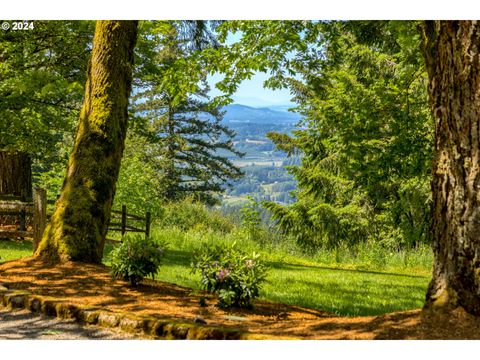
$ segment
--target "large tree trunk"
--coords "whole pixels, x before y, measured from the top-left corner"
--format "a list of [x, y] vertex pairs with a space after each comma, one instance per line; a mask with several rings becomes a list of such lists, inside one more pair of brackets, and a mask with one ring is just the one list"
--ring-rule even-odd
[[429, 76], [429, 92], [432, 110], [435, 122], [435, 148], [432, 185], [433, 198], [432, 219], [434, 262], [433, 277], [428, 289], [425, 307], [429, 309], [450, 309], [460, 307], [475, 315], [480, 315], [480, 69], [480, 29], [477, 21], [428, 21], [423, 24], [423, 51]]
[[31, 159], [29, 155], [25, 153], [13, 153], [2, 151], [0, 151], [0, 195], [11, 195], [28, 198], [32, 198], [32, 180]]
[[91, 60], [89, 65], [84, 102], [80, 117], [74, 148], [69, 161], [67, 173], [55, 211], [39, 245], [36, 255], [59, 260], [72, 260], [97, 263], [101, 262], [106, 233], [123, 151], [127, 127], [127, 110], [132, 78], [133, 54], [137, 33], [137, 21], [97, 21]]

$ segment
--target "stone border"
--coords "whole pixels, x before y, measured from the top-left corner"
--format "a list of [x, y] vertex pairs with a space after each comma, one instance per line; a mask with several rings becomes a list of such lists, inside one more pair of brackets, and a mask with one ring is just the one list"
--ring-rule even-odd
[[[265, 335], [252, 334], [238, 330], [193, 323], [184, 323], [174, 320], [150, 318], [143, 318], [127, 313], [117, 313], [92, 307], [83, 306], [65, 302], [51, 297], [34, 295], [27, 291], [19, 290], [9, 290], [4, 284], [0, 284], [0, 306], [12, 309], [25, 309], [35, 313], [63, 319], [75, 319], [76, 322], [89, 325], [95, 325], [107, 328], [118, 328], [123, 331], [144, 336], [151, 339], [164, 339], [173, 340], [177, 339], [198, 340], [255, 340], [280, 339], [280, 337]], [[281, 339], [293, 339], [286, 337], [281, 337]]]

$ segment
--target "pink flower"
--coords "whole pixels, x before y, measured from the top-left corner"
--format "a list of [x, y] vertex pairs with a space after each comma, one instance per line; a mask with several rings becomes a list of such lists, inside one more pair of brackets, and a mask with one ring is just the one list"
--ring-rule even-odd
[[229, 276], [230, 272], [228, 269], [221, 269], [218, 274], [217, 277], [217, 279], [221, 282], [227, 277]]

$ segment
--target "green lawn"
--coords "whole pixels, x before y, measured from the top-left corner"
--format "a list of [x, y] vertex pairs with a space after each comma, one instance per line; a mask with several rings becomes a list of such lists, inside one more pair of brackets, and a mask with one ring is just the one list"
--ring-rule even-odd
[[27, 257], [32, 255], [32, 244], [30, 241], [22, 240], [14, 240], [0, 239], [0, 263], [3, 262], [20, 258]]
[[[340, 263], [332, 263], [324, 256], [321, 263], [318, 259], [289, 254], [282, 250], [260, 249], [270, 267], [266, 283], [261, 290], [261, 298], [292, 305], [302, 306], [346, 316], [374, 315], [403, 310], [418, 308], [423, 305], [426, 290], [430, 277], [430, 258], [423, 259], [423, 265], [415, 265], [416, 254], [410, 254], [410, 265], [406, 267], [392, 257], [381, 271], [363, 264], [355, 264], [353, 260]], [[163, 263], [156, 278], [160, 280], [198, 289], [200, 274], [191, 274], [190, 263], [194, 249], [200, 247], [202, 240], [207, 242], [216, 241], [228, 242], [232, 240], [228, 235], [220, 237], [212, 234], [202, 235], [174, 230], [154, 231], [154, 237], [168, 240], [169, 244]], [[27, 242], [7, 241], [2, 240], [0, 244], [0, 262], [31, 255], [31, 244]], [[250, 243], [241, 244], [245, 249], [258, 251], [259, 247]], [[106, 246], [104, 262], [109, 263], [108, 253], [112, 247]]]
[[177, 229], [153, 230], [153, 237], [169, 244], [163, 263], [156, 278], [165, 281], [193, 288], [199, 289], [200, 274], [191, 274], [190, 265], [194, 249], [201, 248], [203, 243], [229, 243], [236, 241], [239, 246], [249, 252], [260, 252], [268, 263], [270, 268], [266, 282], [261, 291], [261, 298], [292, 305], [302, 306], [347, 316], [374, 315], [417, 308], [423, 306], [426, 291], [430, 278], [432, 259], [431, 250], [427, 247], [411, 253], [388, 253], [382, 254], [366, 249], [354, 258], [345, 254], [324, 253], [311, 257], [295, 254], [293, 250], [287, 246], [261, 246], [252, 242], [239, 240], [237, 235], [222, 235], [205, 232], [187, 232]]
[[[429, 281], [429, 276], [421, 275], [374, 271], [345, 269], [316, 265], [306, 265], [291, 263], [269, 262], [270, 268], [267, 280], [262, 289], [261, 298], [292, 305], [302, 306], [348, 316], [369, 315], [374, 315], [403, 310], [418, 308], [423, 305], [427, 286]], [[191, 252], [171, 248], [166, 254], [164, 264], [156, 277], [161, 280], [199, 289], [200, 275], [193, 275], [190, 270]]]

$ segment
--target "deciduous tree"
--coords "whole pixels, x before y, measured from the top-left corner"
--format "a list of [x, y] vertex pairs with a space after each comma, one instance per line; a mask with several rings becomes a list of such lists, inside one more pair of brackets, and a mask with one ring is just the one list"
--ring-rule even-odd
[[[44, 186], [51, 184], [51, 179], [63, 176], [66, 162], [73, 143], [74, 133], [84, 91], [86, 67], [89, 58], [94, 27], [93, 21], [36, 21], [31, 23], [35, 27], [21, 31], [0, 31], [0, 38], [0, 123], [0, 150], [30, 158], [33, 163], [33, 174], [35, 184]], [[14, 171], [1, 171], [0, 176], [4, 182], [14, 183], [18, 178], [8, 176], [15, 175]], [[49, 185], [49, 192], [53, 197], [58, 192]]]
[[36, 255], [58, 260], [74, 260], [88, 262], [101, 262], [106, 233], [126, 136], [128, 115], [128, 100], [131, 88], [133, 60], [133, 52], [137, 35], [137, 21], [99, 21], [96, 26], [92, 54], [88, 69], [84, 102], [80, 116], [74, 148], [71, 154], [61, 194], [54, 213], [37, 250]]
[[32, 198], [32, 182], [31, 163], [31, 159], [29, 155], [25, 153], [12, 153], [0, 151], [0, 195], [11, 195], [28, 198]]

